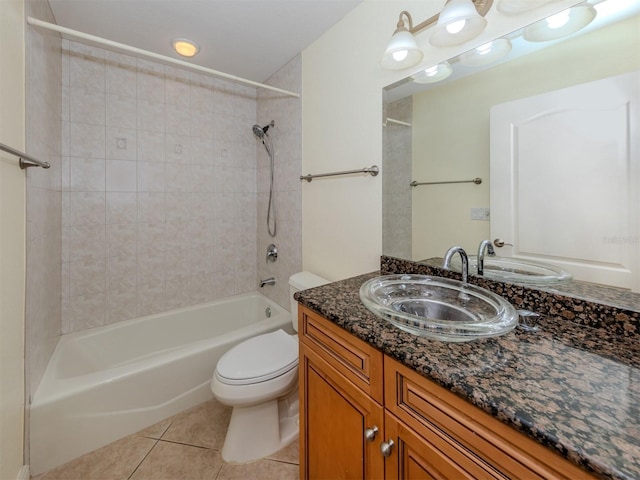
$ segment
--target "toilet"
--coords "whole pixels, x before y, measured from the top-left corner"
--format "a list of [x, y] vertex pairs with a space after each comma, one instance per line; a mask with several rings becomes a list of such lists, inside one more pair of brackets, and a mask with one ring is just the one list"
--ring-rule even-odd
[[[211, 386], [214, 397], [220, 402], [233, 408], [231, 418], [222, 450], [222, 458], [229, 463], [244, 463], [259, 459], [276, 452], [298, 438], [298, 337], [281, 330], [250, 338], [227, 351], [217, 363]], [[293, 299], [294, 292], [330, 283], [324, 279], [309, 272], [300, 272], [291, 276], [289, 280], [291, 315], [293, 329], [297, 332], [298, 317], [297, 302]]]

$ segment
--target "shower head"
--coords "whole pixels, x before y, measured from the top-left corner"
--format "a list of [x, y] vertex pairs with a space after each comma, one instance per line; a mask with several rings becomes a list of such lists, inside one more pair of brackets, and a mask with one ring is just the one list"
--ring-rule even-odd
[[268, 129], [274, 127], [275, 123], [273, 120], [271, 122], [263, 127], [259, 125], [253, 125], [253, 132], [255, 136], [259, 139], [263, 139], [263, 138], [267, 133]]

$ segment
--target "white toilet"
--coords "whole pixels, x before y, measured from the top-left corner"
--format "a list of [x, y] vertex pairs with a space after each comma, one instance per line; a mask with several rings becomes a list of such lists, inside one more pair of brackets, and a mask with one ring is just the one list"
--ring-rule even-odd
[[[222, 457], [226, 462], [243, 463], [253, 461], [276, 452], [296, 439], [298, 435], [298, 335], [290, 335], [282, 329], [251, 338], [237, 345], [225, 353], [218, 362], [211, 384], [213, 395], [219, 402], [234, 407], [222, 451]], [[297, 303], [292, 296], [295, 292], [329, 283], [328, 281], [309, 272], [299, 272], [289, 278], [292, 327], [297, 331]]]

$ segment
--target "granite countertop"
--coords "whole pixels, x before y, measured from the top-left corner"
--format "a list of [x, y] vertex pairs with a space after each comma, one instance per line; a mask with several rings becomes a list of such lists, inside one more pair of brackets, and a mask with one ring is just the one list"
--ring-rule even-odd
[[359, 300], [359, 287], [367, 280], [381, 274], [375, 272], [296, 293], [297, 300], [349, 332], [426, 377], [447, 388], [497, 418], [602, 478], [623, 479], [640, 479], [640, 344], [637, 337], [608, 334], [604, 330], [580, 324], [559, 316], [546, 315], [536, 318], [538, 331], [530, 332], [517, 328], [504, 336], [463, 343], [446, 343], [419, 337], [406, 333], [373, 315]]

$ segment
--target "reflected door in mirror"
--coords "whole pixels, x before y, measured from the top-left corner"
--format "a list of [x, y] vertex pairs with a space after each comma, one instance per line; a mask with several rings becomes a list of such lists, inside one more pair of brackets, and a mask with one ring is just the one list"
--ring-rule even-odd
[[639, 205], [640, 175], [638, 124], [640, 73], [633, 72], [494, 106], [491, 111], [491, 238], [503, 238], [515, 245], [501, 248], [500, 255], [547, 261], [565, 268], [577, 279], [607, 284], [640, 291], [640, 209]]

